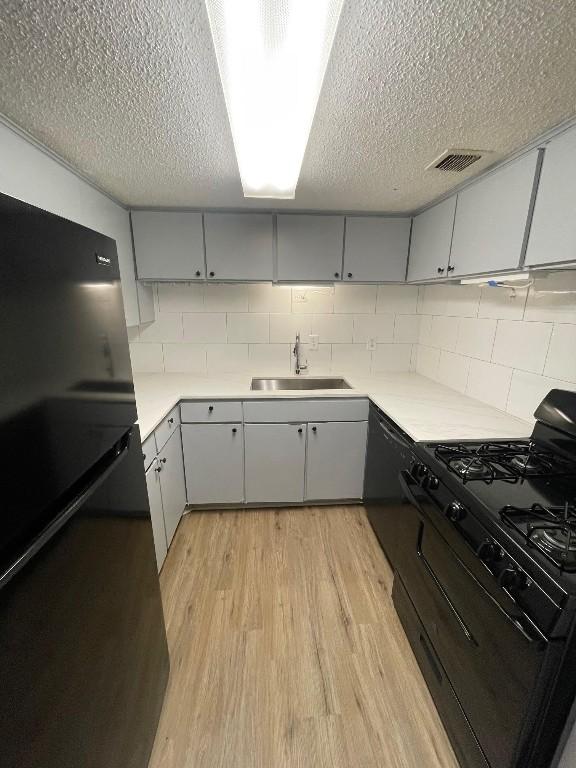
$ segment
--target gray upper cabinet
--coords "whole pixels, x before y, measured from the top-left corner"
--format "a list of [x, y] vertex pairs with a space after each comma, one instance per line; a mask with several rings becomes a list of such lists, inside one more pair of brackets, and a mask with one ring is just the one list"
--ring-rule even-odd
[[266, 213], [208, 213], [204, 215], [207, 273], [208, 280], [259, 281], [271, 281], [273, 277], [273, 215]]
[[350, 282], [403, 282], [405, 278], [410, 235], [411, 218], [355, 217], [346, 217], [343, 280]]
[[576, 261], [576, 127], [551, 140], [546, 147], [541, 172], [526, 255], [526, 265], [534, 265]]
[[157, 280], [203, 280], [205, 276], [204, 245], [202, 214], [190, 212], [133, 211], [131, 215], [134, 241], [134, 248], [138, 279]]
[[414, 281], [426, 280], [434, 278], [445, 278], [448, 272], [450, 252], [456, 205], [456, 196], [447, 199], [415, 217], [413, 223], [411, 239], [408, 272], [408, 281]]
[[333, 215], [297, 215], [279, 214], [277, 218], [277, 277], [279, 281], [312, 282], [341, 280], [344, 228], [344, 217]]
[[538, 159], [538, 150], [533, 150], [479, 181], [463, 191], [458, 196], [449, 268], [452, 275], [457, 276], [514, 269], [520, 265], [522, 256]]

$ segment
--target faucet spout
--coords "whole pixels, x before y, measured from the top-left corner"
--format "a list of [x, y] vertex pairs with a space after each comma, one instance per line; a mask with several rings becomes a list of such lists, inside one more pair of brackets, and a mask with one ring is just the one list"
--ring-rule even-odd
[[306, 371], [308, 367], [307, 364], [302, 363], [301, 358], [301, 347], [300, 334], [299, 331], [296, 335], [295, 345], [293, 350], [293, 354], [295, 357], [295, 371], [296, 375], [300, 375], [302, 371]]

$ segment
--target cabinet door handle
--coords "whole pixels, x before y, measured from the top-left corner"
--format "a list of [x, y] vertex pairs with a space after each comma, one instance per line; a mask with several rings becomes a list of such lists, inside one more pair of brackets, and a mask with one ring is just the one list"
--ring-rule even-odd
[[335, 272], [334, 275], [335, 278], [339, 278], [339, 272]]
[[174, 422], [174, 418], [169, 418], [168, 421], [169, 424], [173, 424]]
[[209, 406], [208, 410], [210, 413], [213, 412], [214, 407], [213, 406]]
[[444, 267], [438, 267], [437, 270], [438, 273], [440, 274], [444, 272]]
[[167, 460], [166, 458], [162, 458], [161, 460], [160, 458], [160, 462], [163, 464], [166, 464]]
[[195, 273], [196, 278], [201, 276], [201, 272], [202, 271], [198, 270]]
[[232, 428], [232, 432], [233, 434], [237, 433], [237, 428]]
[[162, 468], [159, 464], [155, 469], [154, 471], [158, 473], [162, 471]]
[[215, 275], [214, 271], [210, 271], [209, 276], [213, 278]]
[[348, 271], [348, 275], [347, 273], [348, 278], [352, 278], [353, 277], [353, 273], [349, 272]]
[[447, 269], [448, 269], [448, 272], [453, 272], [455, 268], [455, 266], [453, 265], [449, 265]]
[[317, 431], [317, 427], [315, 426], [312, 427], [312, 432], [316, 433]]
[[299, 428], [298, 429], [298, 433], [301, 434], [302, 434], [303, 430], [301, 427]]

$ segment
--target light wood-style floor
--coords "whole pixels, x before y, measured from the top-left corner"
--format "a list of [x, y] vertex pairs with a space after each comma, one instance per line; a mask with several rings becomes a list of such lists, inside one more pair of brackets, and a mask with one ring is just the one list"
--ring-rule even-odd
[[161, 576], [172, 670], [150, 768], [458, 768], [453, 753], [390, 600], [391, 573], [361, 506], [191, 513], [183, 518]]

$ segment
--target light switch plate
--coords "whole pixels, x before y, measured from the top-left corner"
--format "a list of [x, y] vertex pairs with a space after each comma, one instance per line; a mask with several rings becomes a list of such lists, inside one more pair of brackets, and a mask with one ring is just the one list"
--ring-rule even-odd
[[317, 334], [310, 334], [309, 336], [310, 348], [311, 351], [316, 351], [318, 350], [319, 342], [319, 335]]

